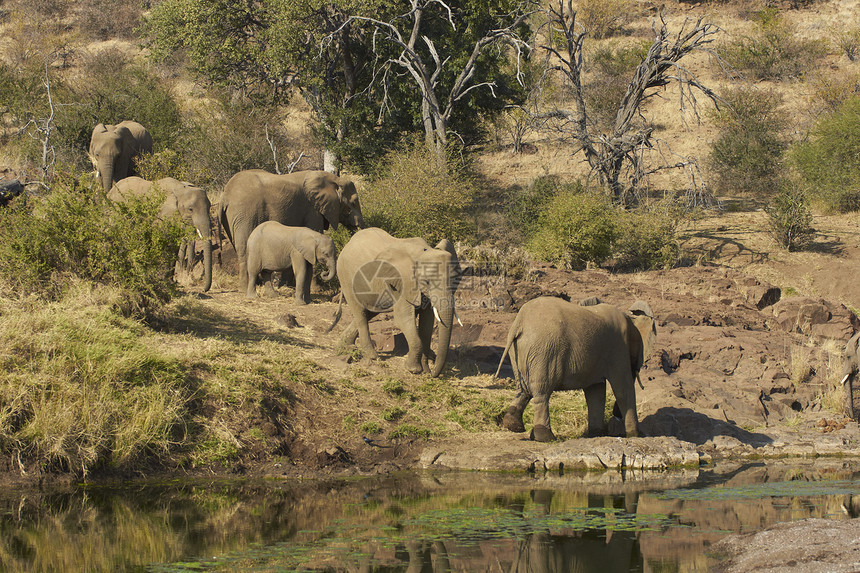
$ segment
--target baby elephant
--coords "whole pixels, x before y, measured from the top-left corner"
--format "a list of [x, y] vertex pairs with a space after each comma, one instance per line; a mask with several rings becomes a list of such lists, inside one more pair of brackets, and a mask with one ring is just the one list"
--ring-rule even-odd
[[262, 271], [267, 296], [277, 296], [272, 283], [272, 271], [283, 271], [291, 267], [295, 276], [295, 296], [297, 304], [303, 305], [309, 302], [313, 265], [318, 261], [325, 262], [328, 272], [320, 278], [327, 281], [334, 278], [336, 270], [336, 248], [331, 238], [306, 227], [296, 227], [286, 226], [275, 221], [268, 221], [257, 226], [249, 236], [247, 246], [247, 261], [248, 279], [247, 298], [256, 298], [256, 278]]

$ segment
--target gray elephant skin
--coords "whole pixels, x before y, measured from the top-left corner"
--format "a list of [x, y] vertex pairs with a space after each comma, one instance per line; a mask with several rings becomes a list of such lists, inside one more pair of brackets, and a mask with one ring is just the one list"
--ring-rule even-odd
[[846, 395], [845, 400], [846, 414], [853, 420], [858, 420], [858, 413], [854, 407], [854, 383], [860, 370], [860, 331], [849, 339], [843, 350], [843, 376], [841, 380], [842, 384], [845, 388]]
[[[442, 372], [447, 356], [455, 314], [454, 305], [454, 293], [457, 287], [460, 270], [459, 263], [454, 247], [448, 240], [443, 240], [434, 248], [421, 238], [395, 238], [380, 228], [368, 228], [357, 232], [343, 248], [337, 260], [337, 274], [340, 281], [343, 295], [352, 311], [353, 321], [344, 332], [343, 343], [352, 346], [358, 336], [360, 348], [364, 355], [374, 359], [379, 358], [370, 338], [368, 320], [383, 312], [393, 311], [395, 323], [405, 336], [408, 346], [406, 361], [408, 370], [413, 373], [428, 372], [435, 378]], [[435, 356], [430, 347], [435, 323], [434, 318], [439, 321], [438, 344]], [[436, 360], [431, 371], [429, 367], [429, 360]], [[339, 312], [330, 330], [337, 322], [340, 316]]]
[[107, 125], [100, 123], [96, 125], [92, 133], [88, 154], [102, 184], [104, 192], [108, 193], [115, 183], [125, 178], [135, 174], [134, 165], [134, 159], [144, 153], [152, 153], [153, 141], [151, 135], [145, 127], [134, 121], [124, 121], [114, 125]]
[[336, 271], [336, 248], [333, 241], [330, 237], [306, 227], [285, 226], [275, 221], [268, 221], [261, 224], [254, 229], [248, 239], [247, 253], [248, 284], [246, 298], [256, 298], [256, 277], [263, 273], [264, 286], [267, 296], [278, 296], [272, 285], [272, 271], [280, 271], [291, 268], [296, 279], [295, 297], [296, 303], [302, 305], [307, 304], [310, 299], [310, 286], [313, 273], [313, 265], [319, 261], [326, 265], [328, 272], [321, 277], [325, 282], [334, 278]]
[[353, 230], [365, 226], [357, 193], [353, 182], [324, 171], [301, 171], [288, 174], [274, 174], [261, 170], [246, 170], [235, 174], [226, 184], [221, 198], [219, 210], [219, 221], [236, 252], [240, 292], [247, 290], [248, 273], [247, 268], [247, 242], [252, 231], [263, 222], [275, 221], [288, 226], [304, 226], [321, 233], [328, 228], [336, 229], [341, 223]]
[[509, 352], [520, 391], [504, 416], [503, 427], [514, 432], [525, 432], [522, 415], [529, 401], [534, 400], [535, 411], [532, 438], [538, 441], [555, 440], [550, 424], [549, 401], [553, 391], [583, 389], [588, 411], [588, 436], [603, 435], [606, 430], [604, 415], [607, 379], [611, 387], [622, 415], [627, 437], [638, 436], [638, 423], [634, 380], [653, 346], [656, 336], [655, 320], [648, 304], [637, 300], [628, 314], [609, 304], [582, 306], [553, 297], [540, 297], [523, 304], [510, 329], [499, 370]]
[[[160, 179], [154, 182], [134, 176], [123, 179], [116, 183], [107, 195], [110, 200], [122, 201], [129, 196], [138, 196], [150, 194], [156, 189], [165, 192], [166, 196], [160, 212], [160, 217], [166, 219], [178, 213], [185, 222], [194, 226], [202, 240], [203, 246], [204, 285], [202, 290], [206, 292], [210, 289], [212, 280], [212, 250], [210, 212], [211, 204], [205, 190], [192, 184], [169, 177]], [[189, 246], [183, 241], [178, 254], [177, 272], [185, 259], [189, 272], [195, 261], [195, 250], [193, 244]]]

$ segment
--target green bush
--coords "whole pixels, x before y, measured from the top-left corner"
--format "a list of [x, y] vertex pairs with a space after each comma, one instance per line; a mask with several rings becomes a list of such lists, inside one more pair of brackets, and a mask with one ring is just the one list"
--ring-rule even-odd
[[589, 118], [597, 122], [602, 129], [609, 130], [615, 119], [618, 108], [633, 76], [633, 72], [644, 59], [650, 46], [650, 41], [626, 46], [610, 45], [598, 46], [592, 53], [590, 57], [591, 65], [594, 74], [586, 86], [585, 95], [586, 104], [589, 111]]
[[579, 20], [585, 27], [591, 37], [598, 39], [610, 37], [618, 31], [622, 25], [631, 19], [634, 14], [635, 3], [630, 0], [579, 0], [576, 4], [577, 15]]
[[619, 219], [618, 234], [615, 244], [616, 267], [623, 270], [650, 270], [662, 268], [671, 268], [678, 260], [680, 248], [676, 238], [676, 219], [661, 211], [626, 211]]
[[362, 210], [368, 225], [380, 227], [396, 237], [422, 237], [432, 245], [444, 238], [454, 242], [466, 239], [472, 236], [475, 230], [475, 222], [470, 212], [478, 189], [463, 165], [458, 165], [451, 159], [446, 167], [438, 165], [434, 154], [428, 152], [423, 140], [413, 140], [401, 145], [386, 156], [381, 163], [382, 167], [367, 184], [361, 194]]
[[599, 193], [563, 191], [551, 200], [540, 215], [536, 232], [532, 235], [527, 244], [528, 250], [540, 259], [571, 269], [583, 269], [587, 263], [600, 264], [612, 254], [612, 246], [617, 236], [617, 218], [615, 210], [604, 195]]
[[783, 155], [787, 147], [786, 138], [781, 134], [788, 124], [785, 113], [780, 109], [781, 96], [774, 91], [761, 91], [754, 88], [736, 88], [722, 95], [728, 105], [721, 115], [714, 118], [720, 132], [712, 145], [709, 160], [711, 168], [716, 175], [714, 186], [717, 191], [723, 193], [743, 193], [768, 196], [775, 191]]
[[115, 203], [101, 199], [101, 188], [91, 176], [80, 180], [70, 178], [60, 181], [44, 196], [16, 202], [9, 208], [0, 211], [0, 292], [17, 295], [34, 293], [53, 298], [60, 297], [65, 286], [64, 277], [76, 277], [90, 281], [121, 287], [127, 293], [127, 312], [144, 315], [169, 299], [175, 288], [172, 273], [179, 242], [187, 231], [178, 218], [162, 221], [157, 218], [164, 196], [157, 193], [123, 203]]
[[506, 218], [514, 229], [518, 230], [525, 236], [531, 235], [536, 229], [540, 216], [550, 201], [564, 189], [568, 189], [573, 193], [582, 191], [582, 185], [578, 181], [571, 184], [564, 184], [557, 175], [537, 176], [527, 188], [515, 191], [506, 201]]
[[792, 150], [790, 156], [793, 164], [799, 173], [810, 198], [819, 203], [828, 210], [842, 212], [854, 211], [860, 209], [860, 97], [855, 96], [847, 100], [833, 113], [823, 116], [814, 127], [808, 140], [797, 145]]
[[825, 41], [797, 39], [793, 26], [785, 19], [777, 8], [767, 7], [758, 12], [755, 17], [757, 29], [753, 36], [741, 38], [723, 45], [717, 51], [719, 56], [735, 69], [749, 73], [755, 80], [777, 80], [800, 76], [814, 67], [815, 62], [828, 53]]
[[275, 157], [267, 139], [267, 132], [279, 154], [279, 169], [285, 172], [289, 162], [298, 159], [289, 154], [295, 147], [282, 127], [283, 118], [276, 109], [256, 106], [247, 100], [233, 101], [226, 93], [216, 94], [214, 101], [209, 100], [195, 109], [178, 147], [187, 169], [190, 180], [197, 182], [211, 182], [217, 186], [223, 186], [237, 171], [259, 168], [276, 173]]
[[790, 251], [796, 251], [801, 250], [808, 245], [814, 235], [814, 230], [811, 225], [812, 217], [806, 196], [800, 187], [790, 182], [784, 182], [779, 192], [767, 206], [766, 211], [768, 215], [771, 233], [775, 240], [782, 246]]

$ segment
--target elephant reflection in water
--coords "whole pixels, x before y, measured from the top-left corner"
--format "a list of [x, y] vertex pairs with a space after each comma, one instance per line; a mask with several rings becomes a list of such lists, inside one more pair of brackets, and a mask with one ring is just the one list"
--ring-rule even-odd
[[[644, 563], [635, 532], [629, 531], [613, 531], [608, 529], [604, 531], [592, 530], [577, 532], [571, 535], [553, 535], [548, 531], [529, 534], [517, 543], [517, 556], [510, 570], [511, 573], [535, 573], [563, 571], [583, 573], [597, 571], [604, 573], [627, 572], [631, 570], [642, 570]], [[537, 490], [532, 493], [533, 500], [544, 506], [544, 512], [549, 513], [550, 503], [554, 492], [546, 490]], [[625, 510], [629, 513], [634, 513], [636, 509], [636, 494], [623, 499]], [[589, 508], [605, 508], [603, 496], [589, 496]], [[618, 509], [618, 503], [612, 504]], [[618, 500], [612, 497], [613, 502]]]
[[[407, 563], [406, 573], [447, 573], [451, 571], [447, 550], [443, 542], [439, 541], [434, 542], [415, 540], [409, 540], [395, 552], [395, 556], [402, 562]], [[389, 568], [379, 568], [366, 563], [356, 569], [356, 573], [373, 573], [381, 571], [389, 571]]]

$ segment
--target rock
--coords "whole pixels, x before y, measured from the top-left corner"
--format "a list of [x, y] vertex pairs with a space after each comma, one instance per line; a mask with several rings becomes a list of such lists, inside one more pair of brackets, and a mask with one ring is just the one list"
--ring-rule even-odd
[[285, 314], [279, 316], [277, 320], [280, 324], [288, 328], [298, 328], [299, 325], [295, 316], [286, 312]]

